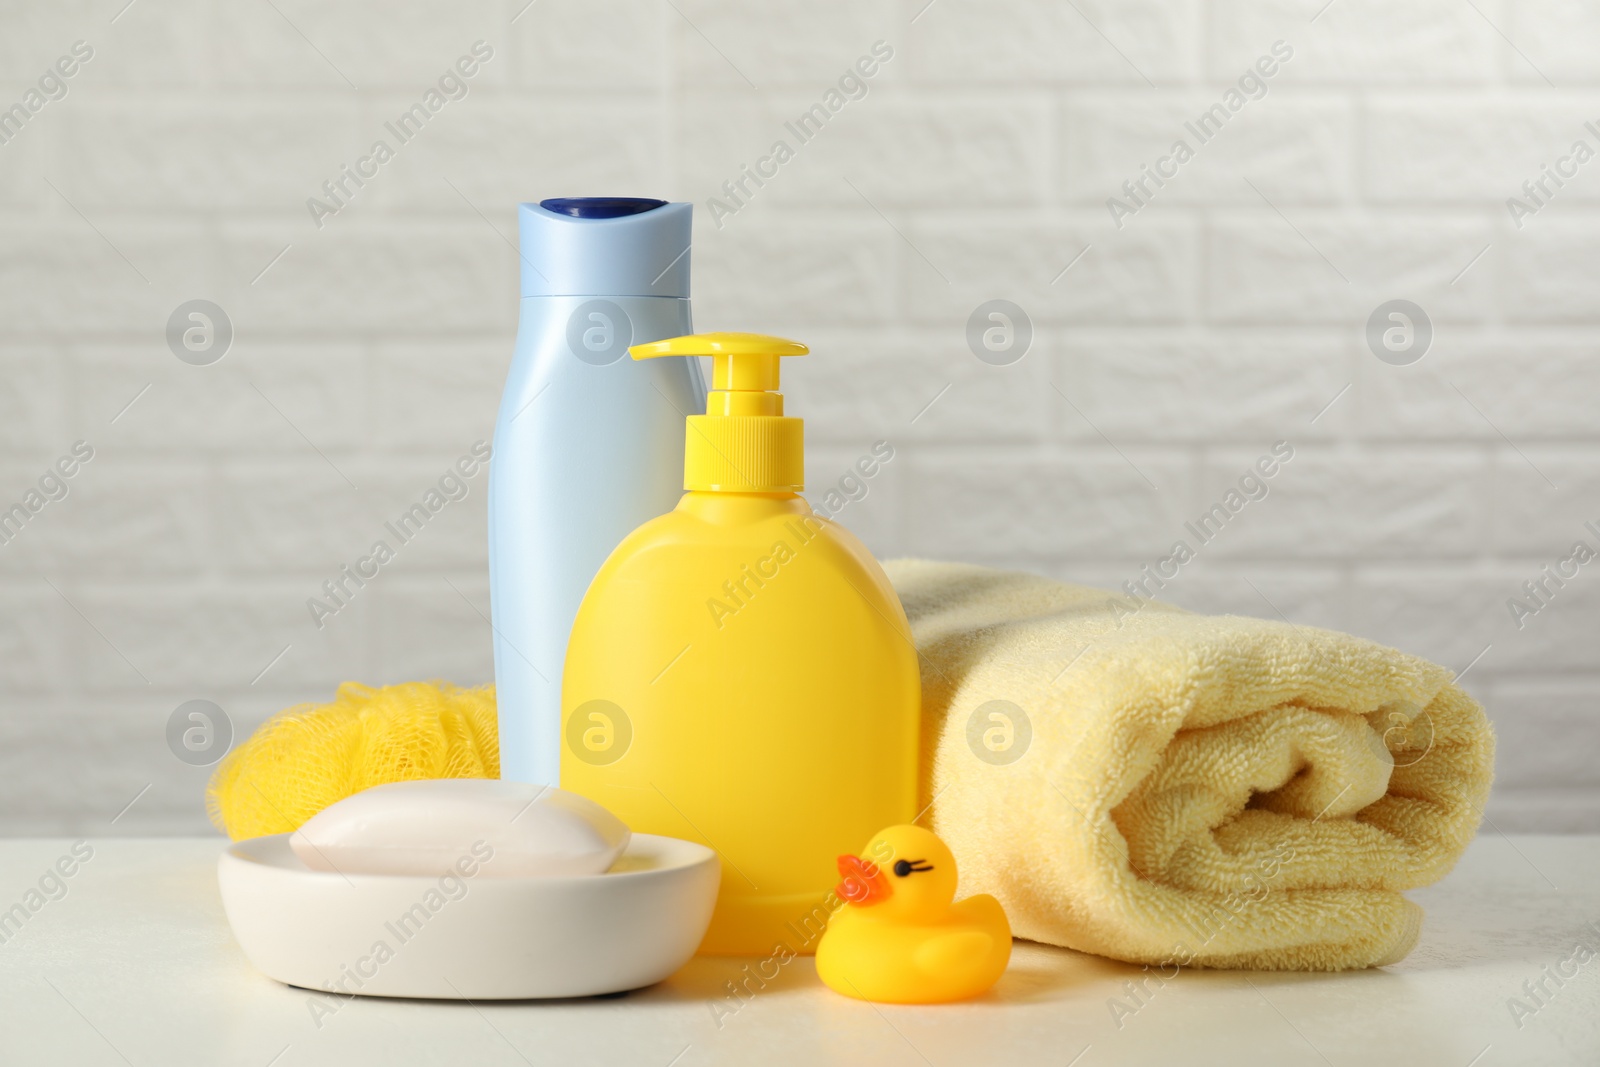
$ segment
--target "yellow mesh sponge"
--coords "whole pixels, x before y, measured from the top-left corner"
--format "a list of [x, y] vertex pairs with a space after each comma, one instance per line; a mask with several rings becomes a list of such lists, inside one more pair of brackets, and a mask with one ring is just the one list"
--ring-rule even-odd
[[376, 688], [348, 682], [341, 685], [332, 704], [300, 704], [272, 717], [221, 762], [208, 784], [206, 802], [211, 821], [234, 840], [292, 831], [330, 804], [372, 786], [395, 781], [442, 778], [498, 778], [499, 756], [494, 687], [463, 689], [441, 682], [415, 682]]

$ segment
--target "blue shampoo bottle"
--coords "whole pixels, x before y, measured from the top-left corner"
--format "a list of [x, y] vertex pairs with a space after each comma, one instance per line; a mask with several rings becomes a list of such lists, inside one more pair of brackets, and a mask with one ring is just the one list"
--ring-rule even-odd
[[617, 544], [644, 521], [673, 509], [682, 493], [685, 416], [705, 412], [705, 388], [699, 365], [688, 357], [636, 361], [628, 357], [628, 346], [692, 333], [689, 298], [692, 204], [633, 198], [572, 198], [520, 204], [521, 303], [515, 350], [497, 418], [489, 483], [489, 556], [501, 774], [506, 779], [557, 786], [562, 732], [560, 685], [570, 627], [591, 579]]

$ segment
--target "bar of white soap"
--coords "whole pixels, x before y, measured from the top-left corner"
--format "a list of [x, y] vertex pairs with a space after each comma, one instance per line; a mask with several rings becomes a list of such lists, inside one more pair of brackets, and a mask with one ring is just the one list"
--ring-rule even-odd
[[490, 779], [442, 779], [399, 782], [375, 786], [337, 802], [305, 822], [289, 839], [293, 852], [309, 869], [347, 873], [413, 875], [436, 875], [468, 865], [477, 867], [476, 877], [578, 876], [605, 873], [625, 849], [632, 835], [627, 826], [602, 806], [582, 796], [553, 787]]

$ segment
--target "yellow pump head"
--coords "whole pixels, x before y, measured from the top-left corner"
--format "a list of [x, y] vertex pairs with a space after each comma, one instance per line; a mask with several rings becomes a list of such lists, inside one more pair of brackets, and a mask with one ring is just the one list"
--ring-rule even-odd
[[722, 332], [681, 336], [629, 348], [634, 360], [666, 356], [711, 356], [713, 361], [712, 391], [708, 395], [707, 414], [687, 417], [684, 488], [688, 490], [755, 493], [800, 492], [804, 487], [803, 420], [784, 416], [779, 383], [779, 357], [804, 355], [810, 350], [799, 342], [759, 334]]

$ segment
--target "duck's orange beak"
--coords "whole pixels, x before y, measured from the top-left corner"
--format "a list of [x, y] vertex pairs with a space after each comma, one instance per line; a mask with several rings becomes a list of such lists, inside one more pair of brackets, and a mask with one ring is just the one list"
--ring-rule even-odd
[[876, 865], [855, 855], [842, 855], [837, 858], [837, 867], [843, 880], [836, 886], [835, 891], [838, 896], [849, 903], [860, 906], [869, 906], [887, 899], [893, 890]]

